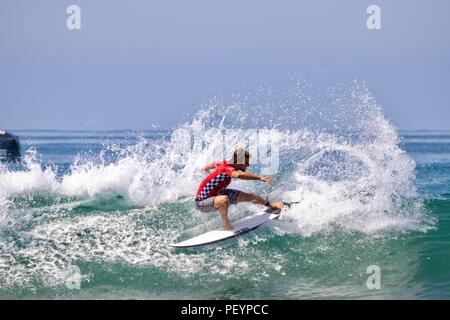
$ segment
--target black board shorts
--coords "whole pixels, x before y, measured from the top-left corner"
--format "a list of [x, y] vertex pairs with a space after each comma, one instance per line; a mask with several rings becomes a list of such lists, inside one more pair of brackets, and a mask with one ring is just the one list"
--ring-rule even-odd
[[[214, 200], [215, 196], [214, 196], [201, 200], [196, 200], [196, 208], [199, 210], [203, 212], [211, 212], [216, 210], [218, 209], [214, 207]], [[236, 204], [237, 202], [237, 198], [241, 191], [233, 189], [224, 189], [220, 191], [219, 190], [218, 195], [227, 195], [229, 198], [230, 204]]]

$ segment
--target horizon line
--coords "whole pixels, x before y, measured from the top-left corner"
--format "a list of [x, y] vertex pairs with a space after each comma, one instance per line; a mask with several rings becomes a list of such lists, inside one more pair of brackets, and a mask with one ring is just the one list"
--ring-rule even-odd
[[[33, 131], [37, 132], [41, 131], [52, 132], [118, 132], [129, 131], [133, 132], [146, 131], [151, 131], [155, 132], [160, 131], [169, 131], [177, 128], [151, 128], [141, 129], [143, 128], [136, 129], [131, 128], [111, 129], [65, 129], [43, 128], [38, 129], [36, 128], [17, 128], [13, 129], [9, 128], [7, 129], [0, 129], [0, 131], [11, 132], [29, 131]], [[450, 128], [443, 129], [441, 128], [422, 128], [418, 129], [412, 128], [395, 128], [399, 131], [407, 131], [424, 132], [439, 131], [443, 132], [446, 131], [450, 131]]]

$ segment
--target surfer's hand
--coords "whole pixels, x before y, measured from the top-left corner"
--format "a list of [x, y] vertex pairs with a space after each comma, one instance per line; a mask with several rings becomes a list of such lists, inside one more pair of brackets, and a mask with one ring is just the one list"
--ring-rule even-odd
[[261, 181], [268, 183], [272, 183], [273, 184], [277, 182], [273, 179], [269, 177], [267, 177], [261, 176], [260, 178], [260, 182]]
[[203, 172], [208, 173], [209, 171], [210, 170], [216, 168], [216, 164], [213, 162], [208, 164], [200, 170]]

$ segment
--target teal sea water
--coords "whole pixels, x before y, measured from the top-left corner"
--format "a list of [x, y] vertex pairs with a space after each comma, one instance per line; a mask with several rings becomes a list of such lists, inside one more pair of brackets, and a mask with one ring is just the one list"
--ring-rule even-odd
[[[310, 99], [296, 104], [287, 102], [275, 114], [273, 103], [258, 104], [245, 100], [224, 106], [217, 103], [207, 105], [173, 131], [59, 131], [11, 130], [21, 138], [24, 160], [19, 164], [0, 164], [0, 299], [189, 299], [450, 299], [450, 131], [398, 131], [387, 119], [366, 89], [358, 88], [337, 99], [335, 93], [321, 109], [309, 107]], [[221, 226], [218, 215], [200, 213], [194, 209], [193, 195], [203, 176], [198, 168], [212, 158], [215, 150], [223, 144], [220, 137], [230, 128], [265, 128], [254, 142], [258, 144], [275, 131], [278, 136], [279, 167], [274, 176], [286, 188], [274, 192], [270, 197], [291, 201], [300, 200], [282, 218], [241, 237], [202, 248], [175, 250], [168, 244]], [[271, 187], [255, 182], [233, 182], [232, 187], [267, 195]], [[182, 133], [201, 133], [204, 139], [202, 147], [186, 150]], [[241, 204], [230, 209], [230, 219], [234, 220], [259, 210], [258, 206]], [[380, 268], [380, 289], [367, 288], [367, 268], [374, 265]], [[252, 142], [254, 135], [232, 130], [229, 144], [238, 146], [243, 137]], [[300, 119], [292, 116], [294, 110], [302, 110]], [[253, 171], [260, 173], [261, 165], [255, 164]]]

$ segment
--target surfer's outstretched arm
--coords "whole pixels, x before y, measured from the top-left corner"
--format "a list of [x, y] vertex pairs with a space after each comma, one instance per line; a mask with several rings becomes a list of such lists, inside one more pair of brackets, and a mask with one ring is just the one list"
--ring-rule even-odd
[[248, 172], [242, 172], [236, 171], [231, 174], [231, 176], [234, 178], [246, 180], [256, 180], [270, 183], [274, 183], [275, 182], [272, 178], [261, 176], [255, 175]]

